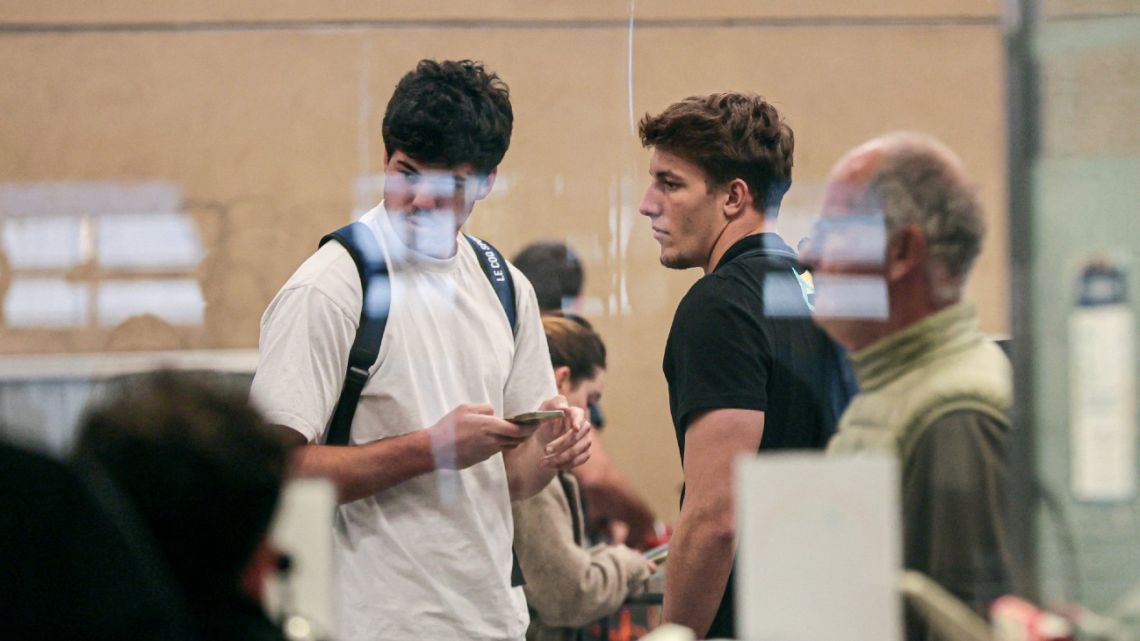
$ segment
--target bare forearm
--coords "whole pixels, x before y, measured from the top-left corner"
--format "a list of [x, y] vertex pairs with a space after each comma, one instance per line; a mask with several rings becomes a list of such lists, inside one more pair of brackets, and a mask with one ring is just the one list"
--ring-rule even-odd
[[756, 450], [763, 436], [764, 413], [752, 410], [718, 409], [697, 415], [687, 427], [683, 464], [685, 472], [685, 501], [671, 547], [664, 605], [664, 619], [690, 627], [702, 638], [707, 634], [724, 594], [733, 561], [735, 537], [734, 504], [731, 480], [734, 461], [741, 454], [753, 454]]
[[429, 434], [425, 430], [356, 446], [301, 445], [295, 449], [294, 466], [297, 473], [304, 475], [317, 475], [330, 478], [338, 488], [338, 500], [342, 503], [354, 501], [377, 493], [434, 470], [435, 463]]
[[715, 520], [695, 517], [687, 519], [684, 513], [670, 544], [669, 569], [667, 573], [663, 612], [664, 620], [680, 624], [693, 629], [701, 639], [707, 634], [723, 596], [732, 566], [734, 539], [731, 528], [716, 525]]

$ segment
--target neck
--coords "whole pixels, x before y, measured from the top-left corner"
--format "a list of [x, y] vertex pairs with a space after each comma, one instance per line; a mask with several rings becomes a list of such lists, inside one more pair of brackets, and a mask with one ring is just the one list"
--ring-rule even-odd
[[896, 334], [955, 303], [955, 301], [937, 306], [930, 297], [930, 292], [924, 287], [903, 287], [895, 286], [888, 289], [889, 316], [885, 321], [869, 325], [867, 330], [845, 347], [854, 352], [860, 351], [883, 339]]
[[715, 240], [707, 262], [703, 268], [705, 274], [711, 273], [719, 263], [729, 248], [745, 237], [762, 233], [777, 233], [775, 221], [770, 221], [762, 215], [759, 221], [754, 220], [734, 222], [729, 222]]

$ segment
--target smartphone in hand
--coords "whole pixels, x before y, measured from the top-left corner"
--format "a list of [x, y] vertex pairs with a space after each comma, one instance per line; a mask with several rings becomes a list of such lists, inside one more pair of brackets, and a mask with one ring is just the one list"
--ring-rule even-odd
[[505, 418], [506, 421], [522, 426], [529, 426], [536, 425], [544, 421], [554, 419], [561, 418], [564, 416], [564, 412], [560, 410], [541, 410], [537, 411], [528, 412]]

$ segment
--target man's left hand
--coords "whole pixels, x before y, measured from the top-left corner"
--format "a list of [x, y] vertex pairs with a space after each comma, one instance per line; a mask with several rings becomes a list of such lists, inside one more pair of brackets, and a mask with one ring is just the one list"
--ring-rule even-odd
[[580, 408], [568, 406], [565, 397], [558, 395], [541, 404], [540, 410], [562, 410], [564, 415], [562, 419], [554, 419], [544, 422], [535, 433], [535, 438], [542, 447], [544, 456], [541, 462], [544, 466], [560, 470], [567, 470], [582, 464], [590, 458], [591, 430], [584, 411]]

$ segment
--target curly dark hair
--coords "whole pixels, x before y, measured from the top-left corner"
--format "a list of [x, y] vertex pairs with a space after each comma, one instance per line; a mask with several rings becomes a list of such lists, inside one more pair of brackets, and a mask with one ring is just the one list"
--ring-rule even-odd
[[494, 73], [487, 71], [482, 63], [469, 60], [439, 61], [424, 59], [399, 81], [387, 106], [382, 125], [382, 135], [388, 155], [399, 149], [418, 161], [452, 167], [470, 162], [480, 174], [488, 174], [497, 167], [508, 149], [513, 125], [513, 114], [507, 85]]
[[700, 167], [712, 187], [721, 187], [738, 177], [749, 186], [755, 206], [770, 218], [776, 218], [783, 196], [791, 185], [793, 161], [794, 133], [773, 105], [757, 94], [728, 92], [687, 98], [671, 105], [657, 116], [646, 115], [638, 124], [642, 146], [658, 148], [686, 159]]

